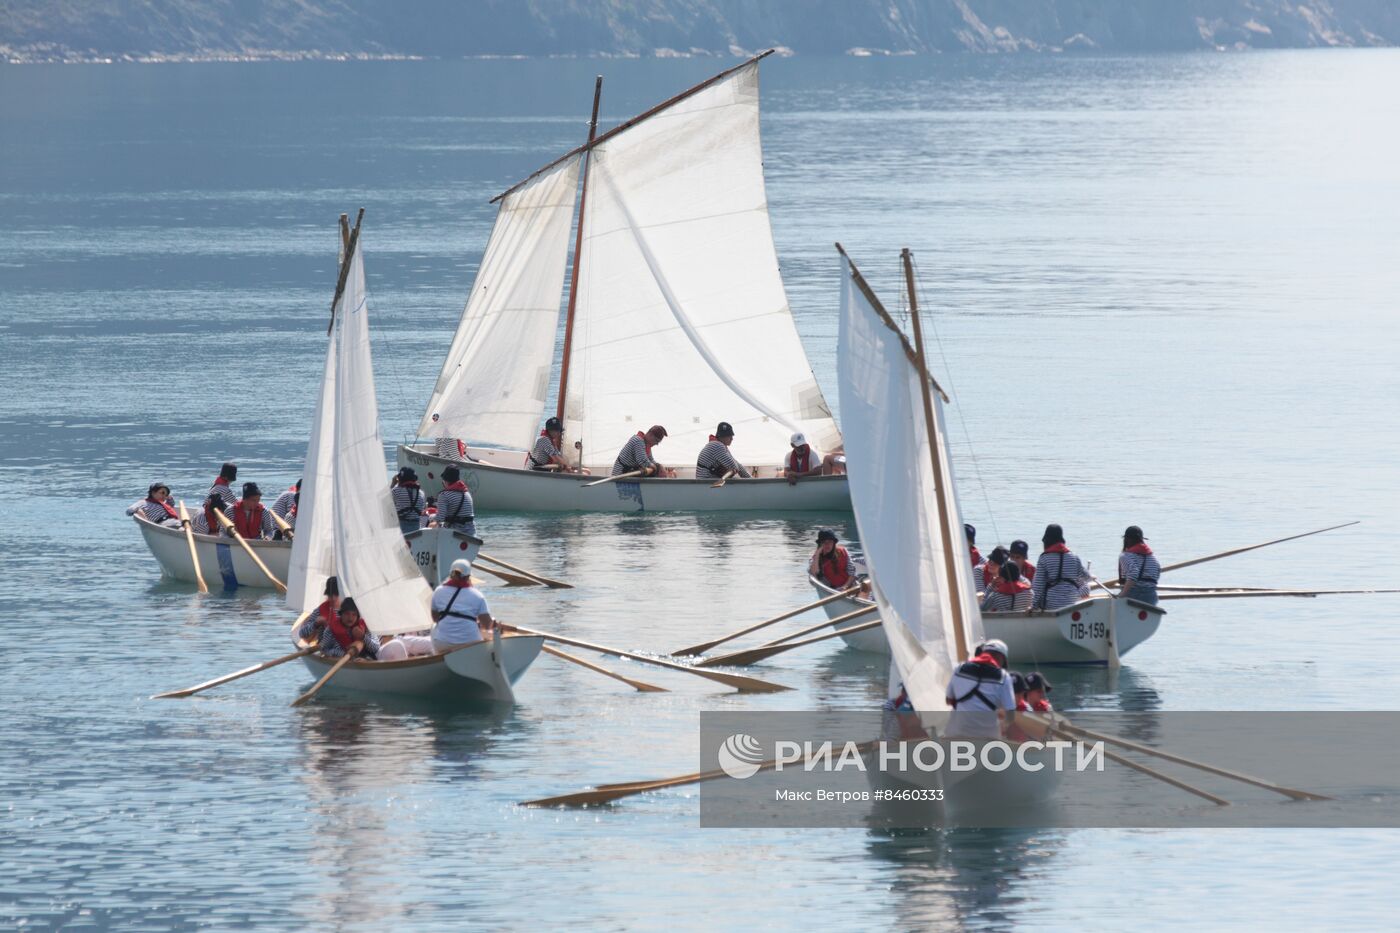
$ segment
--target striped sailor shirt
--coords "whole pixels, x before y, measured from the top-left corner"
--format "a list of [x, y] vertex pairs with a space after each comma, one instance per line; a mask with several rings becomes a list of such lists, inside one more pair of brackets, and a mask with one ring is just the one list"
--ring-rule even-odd
[[474, 524], [474, 504], [470, 491], [443, 489], [436, 498], [437, 518], [441, 524], [448, 527], [457, 527]]
[[464, 462], [463, 450], [465, 445], [460, 444], [459, 439], [448, 437], [439, 437], [434, 440], [436, 456], [451, 461]]
[[746, 468], [737, 462], [730, 452], [728, 446], [716, 439], [712, 439], [702, 448], [697, 457], [695, 476], [699, 479], [720, 479], [727, 473], [733, 471], [742, 477], [749, 478], [750, 474]]
[[279, 517], [286, 519], [290, 510], [296, 501], [297, 489], [290, 489], [280, 494], [271, 507], [273, 512]]
[[211, 495], [217, 495], [223, 502], [226, 509], [232, 507], [239, 499], [229, 485], [224, 484], [214, 483], [206, 493], [205, 500]]
[[137, 501], [127, 508], [126, 514], [135, 515], [138, 511], [147, 519], [157, 525], [168, 525], [172, 527], [180, 527], [179, 517], [170, 515], [160, 503], [143, 498]]
[[1120, 554], [1118, 566], [1118, 576], [1121, 581], [1137, 581], [1140, 585], [1155, 586], [1160, 579], [1161, 567], [1155, 555], [1149, 554], [1145, 555], [1129, 551], [1125, 551]]
[[[210, 529], [206, 515], [202, 508], [192, 514], [191, 521], [191, 528], [195, 533], [207, 535], [219, 535], [222, 529]], [[223, 511], [227, 514], [227, 508]]]
[[562, 458], [562, 452], [548, 436], [541, 436], [537, 439], [533, 448], [529, 455], [529, 469], [540, 471], [548, 471], [552, 465], [554, 456]]
[[1070, 551], [1042, 553], [1037, 562], [1033, 586], [1033, 606], [1038, 609], [1054, 610], [1071, 604], [1087, 596], [1090, 577], [1080, 558]]
[[[318, 652], [327, 657], [338, 658], [343, 656], [345, 652], [327, 626], [321, 629], [320, 639], [318, 645]], [[370, 659], [375, 659], [381, 646], [378, 637], [370, 632], [366, 631], [363, 649], [359, 657]]]
[[1033, 595], [1029, 587], [1014, 594], [1000, 592], [993, 588], [989, 589], [984, 596], [980, 607], [983, 612], [994, 612], [1023, 611], [1032, 608]]
[[417, 525], [422, 514], [426, 509], [426, 499], [421, 489], [416, 485], [411, 486], [397, 485], [391, 489], [391, 495], [398, 519], [402, 522], [412, 522]]
[[650, 457], [645, 440], [640, 434], [634, 434], [622, 447], [613, 465], [610, 475], [614, 476], [654, 466], [656, 462]]

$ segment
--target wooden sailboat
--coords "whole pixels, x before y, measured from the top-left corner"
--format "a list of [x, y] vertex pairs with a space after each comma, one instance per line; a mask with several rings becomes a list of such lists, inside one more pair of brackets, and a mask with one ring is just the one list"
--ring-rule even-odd
[[[946, 690], [956, 667], [986, 639], [982, 615], [974, 595], [946, 437], [942, 391], [929, 375], [925, 362], [909, 251], [903, 253], [911, 306], [912, 346], [842, 250], [843, 269], [838, 374], [842, 411], [846, 423], [852, 505], [892, 661], [888, 696], [907, 695], [915, 713], [935, 721], [948, 710]], [[947, 791], [941, 810], [974, 809], [1010, 802], [1021, 805], [1047, 796], [1057, 779], [1055, 770], [1029, 771], [1024, 769], [916, 772], [899, 777], [875, 768], [868, 771], [873, 780], [907, 781]]]
[[[174, 580], [195, 583], [198, 579], [195, 569], [195, 560], [204, 579], [211, 582], [221, 581], [226, 590], [239, 587], [272, 588], [276, 586], [239, 545], [230, 537], [193, 533], [194, 558], [185, 531], [178, 525], [157, 525], [138, 513], [133, 517], [148, 547], [160, 566], [164, 576]], [[285, 580], [288, 573], [292, 547], [290, 542], [279, 540], [250, 540], [246, 542], [277, 580]]]
[[[842, 440], [799, 340], [780, 275], [768, 217], [759, 129], [758, 62], [767, 52], [701, 83], [596, 137], [597, 87], [589, 141], [500, 195], [499, 212], [462, 319], [417, 431], [425, 442], [398, 447], [398, 463], [415, 467], [428, 491], [437, 491], [447, 459], [437, 456], [432, 438], [467, 438], [472, 459], [459, 465], [479, 505], [495, 510], [829, 510], [850, 508], [845, 478], [816, 476], [790, 486], [776, 475], [788, 453], [790, 436], [799, 431], [821, 452], [839, 449]], [[678, 479], [653, 478], [588, 486], [608, 473], [623, 442], [654, 424], [664, 425], [669, 433], [655, 457], [678, 471]], [[723, 483], [694, 479], [695, 458], [720, 420], [736, 428], [731, 451], [739, 462], [758, 469], [760, 478]], [[527, 470], [527, 456], [546, 414], [555, 414], [565, 426], [565, 457], [594, 475]], [[577, 226], [554, 411], [546, 411], [575, 204]]]
[[[326, 577], [337, 575], [342, 595], [354, 598], [369, 629], [379, 637], [431, 629], [431, 591], [405, 543], [385, 480], [387, 472], [380, 435], [370, 347], [363, 263], [357, 225], [348, 242], [333, 312], [332, 333], [309, 441], [286, 597], [288, 606], [301, 613], [318, 606]], [[337, 673], [326, 688], [450, 700], [514, 701], [511, 687], [534, 661], [544, 641], [540, 636], [498, 637], [438, 654], [395, 661], [352, 660]], [[309, 654], [301, 660], [318, 679], [330, 670], [335, 660]]]

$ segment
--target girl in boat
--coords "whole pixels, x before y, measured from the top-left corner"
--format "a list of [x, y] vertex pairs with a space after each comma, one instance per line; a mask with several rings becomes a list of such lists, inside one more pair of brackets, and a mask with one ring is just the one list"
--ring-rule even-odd
[[1000, 568], [998, 578], [987, 590], [979, 608], [984, 612], [1024, 611], [1032, 607], [1031, 585], [1022, 579], [1019, 566], [1013, 561], [1007, 560]]
[[157, 482], [149, 486], [147, 497], [134, 503], [126, 509], [126, 514], [133, 515], [140, 513], [154, 524], [177, 527], [181, 524], [177, 512], [169, 505], [170, 489], [166, 484]]
[[443, 527], [462, 531], [470, 535], [476, 536], [474, 521], [474, 505], [472, 496], [468, 488], [461, 479], [460, 472], [456, 466], [447, 466], [441, 474], [444, 485], [436, 498], [436, 503], [439, 524]]
[[1154, 605], [1158, 603], [1157, 585], [1161, 571], [1160, 564], [1147, 543], [1139, 526], [1129, 526], [1123, 536], [1123, 549], [1118, 561], [1118, 577], [1123, 583], [1119, 596]]
[[391, 485], [391, 494], [401, 530], [406, 535], [421, 528], [421, 518], [427, 508], [426, 497], [419, 486], [417, 472], [410, 467], [404, 466], [399, 470]]
[[213, 513], [221, 510], [227, 517], [228, 509], [221, 497], [216, 493], [211, 492], [202, 505], [201, 509], [192, 517], [191, 526], [192, 530], [198, 534], [217, 536], [221, 534], [223, 528]]
[[300, 477], [294, 484], [276, 498], [272, 506], [274, 514], [290, 522], [289, 514], [294, 514], [294, 507], [298, 500], [299, 490], [302, 481]]
[[237, 479], [237, 464], [230, 462], [225, 462], [221, 467], [220, 472], [209, 489], [207, 496], [217, 496], [221, 501], [225, 510], [230, 508], [237, 502], [237, 496], [233, 491], [230, 484]]
[[1061, 526], [1057, 524], [1049, 524], [1046, 529], [1041, 540], [1045, 549], [1038, 559], [1032, 587], [1034, 609], [1055, 610], [1072, 604], [1086, 597], [1091, 578], [1081, 559], [1068, 548]]
[[380, 647], [379, 639], [367, 628], [353, 599], [348, 597], [341, 601], [337, 611], [331, 614], [321, 630], [318, 648], [319, 653], [329, 658], [338, 658], [350, 651], [362, 658], [377, 660]]
[[831, 587], [838, 589], [844, 589], [850, 585], [854, 577], [851, 560], [846, 549], [839, 545], [837, 536], [831, 528], [822, 528], [817, 534], [817, 548], [809, 562], [809, 574]]
[[247, 540], [265, 539], [272, 540], [278, 536], [279, 530], [275, 524], [270, 511], [261, 504], [261, 492], [256, 483], [248, 482], [243, 485], [243, 497], [235, 503], [229, 514], [234, 523], [234, 528], [240, 536]]

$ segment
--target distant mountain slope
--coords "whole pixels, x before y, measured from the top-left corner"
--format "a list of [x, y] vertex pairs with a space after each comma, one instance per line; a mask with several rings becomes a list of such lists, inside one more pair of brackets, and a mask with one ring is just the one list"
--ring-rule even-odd
[[16, 61], [93, 60], [112, 58], [259, 58], [373, 56], [467, 57], [500, 55], [555, 56], [721, 54], [781, 45], [799, 54], [978, 52], [1085, 49], [1106, 51], [1400, 45], [1400, 0], [881, 0], [13, 0], [0, 0], [0, 58]]

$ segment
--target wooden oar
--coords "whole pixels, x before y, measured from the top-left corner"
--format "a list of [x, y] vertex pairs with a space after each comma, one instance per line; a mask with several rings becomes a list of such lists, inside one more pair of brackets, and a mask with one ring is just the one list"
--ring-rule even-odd
[[1057, 720], [1056, 725], [1080, 736], [1098, 740], [1186, 766], [1269, 790], [1297, 800], [1331, 800], [1332, 798], [1314, 793], [1282, 786], [1266, 780], [1166, 752], [1116, 736], [1098, 733], [1065, 721]]
[[[1104, 755], [1109, 760], [1149, 776], [1155, 779], [1210, 801], [1218, 806], [1230, 806], [1229, 801], [1205, 790], [1146, 766], [1104, 749]], [[1047, 729], [1050, 733], [1070, 741], [1077, 741], [1077, 736], [1048, 724]]]
[[859, 590], [859, 585], [853, 585], [846, 589], [792, 610], [708, 642], [701, 643], [673, 652], [674, 656], [698, 655], [715, 646], [787, 619], [846, 597]]
[[1274, 590], [1230, 591], [1175, 593], [1164, 593], [1159, 595], [1160, 600], [1179, 599], [1232, 598], [1261, 597], [1298, 597], [1309, 598], [1321, 595], [1390, 594], [1400, 592], [1396, 589], [1343, 589], [1339, 590]]
[[793, 688], [743, 676], [702, 670], [676, 663], [566, 637], [551, 633], [532, 630], [504, 624], [505, 629], [529, 635], [543, 636], [549, 640], [564, 644], [630, 659], [636, 661], [690, 674], [731, 686], [741, 692], [755, 692], [764, 693], [785, 691]]
[[642, 475], [643, 470], [636, 470], [582, 484], [582, 488], [588, 488], [607, 483]]
[[283, 534], [288, 540], [292, 540], [294, 533], [293, 527], [274, 511], [269, 510], [269, 512]]
[[292, 702], [289, 706], [298, 707], [309, 701], [327, 682], [355, 657], [363, 646], [362, 642], [356, 640], [350, 647], [322, 678], [311, 688]]
[[203, 577], [198, 556], [189, 514], [182, 499], [179, 503], [179, 516], [186, 538], [198, 587], [201, 593], [208, 593], [208, 587]]
[[152, 695], [151, 699], [166, 698], [183, 698], [279, 665], [312, 653], [317, 649], [314, 645], [278, 658], [248, 667], [227, 675], [184, 689]]
[[765, 648], [783, 644], [816, 632], [828, 627], [837, 625], [874, 612], [878, 611], [878, 606], [869, 606], [827, 620], [821, 623], [798, 630], [783, 637], [763, 644], [757, 647]]
[[561, 581], [552, 579], [521, 568], [482, 552], [478, 552], [476, 561], [484, 561], [514, 572], [551, 588], [574, 588], [571, 584]]
[[728, 478], [736, 474], [736, 471], [731, 470], [725, 473], [720, 480], [711, 484], [711, 488], [720, 488], [724, 486]]
[[213, 513], [229, 534], [237, 540], [251, 559], [274, 585], [284, 594], [287, 590], [286, 585], [272, 574], [266, 565], [237, 530], [233, 522], [219, 509], [215, 508]]
[[506, 582], [507, 586], [524, 586], [543, 585], [533, 578], [521, 576], [504, 571], [494, 569], [483, 564], [475, 564], [473, 568], [474, 572], [478, 570], [496, 577]]
[[578, 657], [561, 651], [546, 644], [541, 649], [546, 653], [625, 683], [641, 692], [670, 692], [665, 688], [637, 680], [631, 679]]
[[[1345, 523], [1253, 545], [1233, 549], [1161, 567], [1162, 572], [1184, 568], [1265, 547], [1359, 524], [1359, 520]], [[1108, 582], [1110, 586], [1120, 585], [1123, 581], [1121, 579]]]
[[880, 626], [883, 622], [878, 619], [869, 622], [797, 641], [760, 647], [705, 659], [697, 663], [698, 667], [724, 666], [739, 666], [752, 664], [785, 651], [841, 636], [864, 631]]

